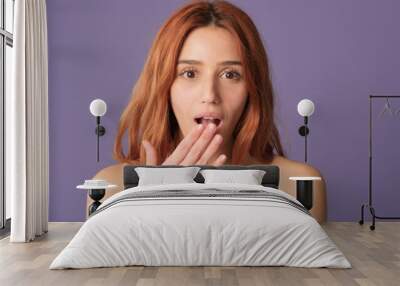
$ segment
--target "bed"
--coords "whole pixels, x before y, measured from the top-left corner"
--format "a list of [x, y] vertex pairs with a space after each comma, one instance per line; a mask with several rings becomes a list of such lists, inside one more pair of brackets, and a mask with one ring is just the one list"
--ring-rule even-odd
[[[279, 181], [279, 167], [270, 165], [252, 165], [248, 166], [226, 165], [218, 167], [210, 166], [196, 166], [203, 170], [217, 169], [224, 170], [261, 170], [265, 171], [260, 184], [216, 183], [205, 183], [203, 175], [198, 171], [193, 183], [139, 185], [138, 165], [126, 165], [124, 169], [124, 190], [110, 197], [90, 216], [70, 242], [51, 263], [50, 269], [109, 267], [137, 265], [152, 266], [272, 266], [350, 268], [350, 263], [304, 206], [290, 195], [278, 189]], [[145, 168], [168, 168], [172, 166], [145, 166]]]

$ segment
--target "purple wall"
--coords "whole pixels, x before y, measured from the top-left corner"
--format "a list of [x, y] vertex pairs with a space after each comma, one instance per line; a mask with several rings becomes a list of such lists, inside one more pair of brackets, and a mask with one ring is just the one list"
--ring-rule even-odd
[[[275, 0], [263, 1], [234, 1], [253, 18], [262, 36], [270, 58], [273, 81], [277, 98], [277, 116], [284, 144], [290, 159], [303, 160], [303, 142], [296, 130], [302, 121], [296, 110], [297, 102], [303, 98], [311, 98], [315, 103], [317, 108], [310, 121], [309, 162], [321, 171], [327, 182], [328, 208], [328, 219], [342, 221], [359, 220], [359, 205], [367, 200], [368, 182], [368, 97], [369, 93], [400, 94], [400, 16], [400, 2], [396, 0], [287, 1]], [[143, 2], [124, 0], [117, 1], [99, 0], [74, 1], [66, 0], [47, 0], [49, 49], [50, 164], [50, 221], [83, 221], [85, 216], [85, 192], [75, 189], [76, 185], [91, 177], [100, 169], [113, 163], [112, 149], [120, 114], [130, 98], [130, 92], [141, 71], [153, 38], [159, 28], [171, 13], [185, 1], [157, 0]], [[374, 103], [375, 140], [374, 152], [376, 156], [374, 182], [378, 215], [400, 215], [400, 191], [393, 186], [400, 186], [399, 162], [400, 116], [380, 120], [377, 115], [384, 105], [384, 100]], [[94, 119], [89, 113], [89, 103], [95, 98], [103, 98], [108, 104], [108, 111], [103, 121], [108, 133], [101, 139], [101, 163], [96, 162]], [[400, 108], [400, 100], [391, 102], [393, 107]]]

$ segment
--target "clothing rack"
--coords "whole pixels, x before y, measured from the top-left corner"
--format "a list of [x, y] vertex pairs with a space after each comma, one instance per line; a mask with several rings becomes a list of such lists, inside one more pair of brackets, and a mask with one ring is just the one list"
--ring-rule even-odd
[[372, 202], [372, 103], [373, 99], [383, 99], [396, 98], [400, 98], [400, 95], [370, 95], [369, 98], [369, 197], [368, 204], [363, 204], [361, 207], [361, 219], [359, 222], [360, 225], [363, 225], [364, 221], [364, 207], [368, 208], [371, 214], [372, 218], [372, 224], [370, 227], [371, 230], [375, 230], [375, 219], [379, 219], [383, 220], [387, 219], [391, 220], [392, 219], [400, 219], [400, 217], [387, 217], [377, 216], [374, 208]]

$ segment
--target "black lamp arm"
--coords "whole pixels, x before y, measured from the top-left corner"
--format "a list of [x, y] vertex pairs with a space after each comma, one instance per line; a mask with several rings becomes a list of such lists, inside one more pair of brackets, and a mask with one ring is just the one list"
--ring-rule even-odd
[[99, 162], [99, 137], [104, 135], [106, 130], [105, 131], [105, 127], [101, 125], [100, 124], [101, 121], [100, 116], [96, 116], [96, 121], [97, 127], [96, 125], [95, 133], [97, 136], [97, 162]]

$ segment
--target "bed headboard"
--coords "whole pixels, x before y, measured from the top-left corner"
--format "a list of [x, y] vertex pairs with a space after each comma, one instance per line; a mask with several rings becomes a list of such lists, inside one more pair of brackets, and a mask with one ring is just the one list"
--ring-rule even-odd
[[[249, 169], [254, 169], [265, 170], [266, 172], [262, 180], [262, 186], [270, 187], [278, 189], [279, 183], [279, 167], [274, 165], [225, 165], [216, 167], [211, 165], [190, 165], [192, 166], [196, 166], [202, 169], [219, 169], [226, 170]], [[156, 168], [165, 167], [185, 167], [187, 166], [175, 165], [161, 165], [157, 166], [135, 165], [125, 165], [124, 168], [123, 178], [124, 184], [124, 189], [135, 187], [138, 185], [139, 178], [138, 175], [134, 169], [137, 167], [158, 167]], [[204, 178], [199, 172], [194, 180], [199, 183], [204, 183]]]

